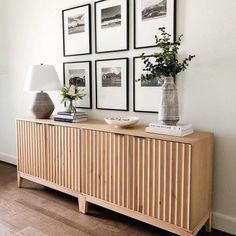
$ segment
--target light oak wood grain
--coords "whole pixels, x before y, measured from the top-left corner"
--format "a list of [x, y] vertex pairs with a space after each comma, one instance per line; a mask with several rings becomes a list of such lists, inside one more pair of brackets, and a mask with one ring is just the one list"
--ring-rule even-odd
[[205, 223], [209, 232], [211, 228], [211, 196], [213, 135], [205, 132], [195, 132], [191, 135], [184, 137], [176, 137], [144, 133], [143, 125], [132, 129], [115, 129], [99, 121], [92, 121], [76, 124], [59, 123], [49, 120], [17, 119], [17, 126], [18, 185], [21, 186], [21, 177], [69, 194], [79, 198], [79, 208], [82, 213], [86, 213], [88, 209], [88, 202], [93, 203], [150, 224], [180, 235], [195, 235]]

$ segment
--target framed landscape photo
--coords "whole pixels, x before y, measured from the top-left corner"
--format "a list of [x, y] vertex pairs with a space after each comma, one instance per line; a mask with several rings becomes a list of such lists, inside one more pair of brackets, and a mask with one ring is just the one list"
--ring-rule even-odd
[[161, 27], [165, 27], [167, 32], [171, 34], [174, 41], [175, 35], [175, 30], [176, 6], [175, 0], [134, 0], [134, 49], [142, 48], [155, 47], [155, 35], [160, 36], [160, 32], [158, 29]]
[[95, 70], [96, 92], [96, 108], [98, 109], [111, 110], [128, 111], [129, 98], [128, 93], [128, 58], [118, 58], [120, 59], [115, 59], [99, 60], [95, 61]]
[[68, 86], [71, 85], [75, 85], [78, 89], [83, 89], [86, 95], [82, 100], [77, 100], [75, 106], [78, 108], [91, 109], [92, 107], [92, 82], [91, 65], [91, 61], [80, 61], [76, 62], [67, 62], [63, 63], [64, 81], [64, 85]]
[[90, 3], [85, 5], [67, 9], [62, 11], [63, 31], [63, 53], [65, 57], [67, 56], [71, 56], [91, 54], [91, 7]]
[[102, 53], [120, 51], [129, 50], [129, 0], [103, 0], [95, 2], [95, 53]]
[[[143, 112], [158, 113], [160, 104], [161, 94], [161, 87], [163, 83], [162, 81], [155, 80], [147, 81], [149, 80], [138, 81], [141, 77], [141, 75], [147, 73], [144, 69], [145, 68], [143, 60], [139, 57], [134, 57], [133, 60], [133, 74], [134, 72], [133, 79], [134, 77], [133, 84], [133, 95], [134, 93], [133, 102], [133, 110], [136, 112]], [[146, 57], [150, 57], [150, 61], [154, 63], [154, 57], [148, 56]]]

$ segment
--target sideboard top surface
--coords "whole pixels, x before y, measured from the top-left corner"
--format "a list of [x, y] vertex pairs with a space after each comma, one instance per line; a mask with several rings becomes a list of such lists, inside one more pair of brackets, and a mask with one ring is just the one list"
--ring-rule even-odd
[[132, 127], [122, 128], [115, 128], [107, 124], [103, 121], [99, 120], [93, 120], [89, 119], [88, 121], [77, 123], [71, 123], [54, 121], [53, 119], [46, 119], [24, 118], [17, 118], [18, 121], [27, 121], [36, 123], [41, 124], [55, 125], [59, 126], [63, 126], [82, 129], [86, 129], [114, 133], [118, 134], [129, 135], [148, 138], [170, 141], [185, 143], [194, 144], [194, 143], [200, 141], [198, 140], [213, 138], [213, 134], [209, 132], [204, 132], [194, 131], [194, 133], [183, 137], [173, 136], [166, 135], [160, 134], [149, 133], [145, 132], [145, 126], [143, 125], [137, 125]]

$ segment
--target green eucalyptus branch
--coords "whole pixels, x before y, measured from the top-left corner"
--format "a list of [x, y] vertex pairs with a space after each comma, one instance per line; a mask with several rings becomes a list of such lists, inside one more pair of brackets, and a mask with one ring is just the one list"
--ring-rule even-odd
[[[173, 43], [171, 39], [171, 34], [167, 33], [164, 27], [158, 29], [162, 32], [160, 37], [155, 36], [156, 46], [159, 51], [150, 56], [146, 56], [144, 52], [141, 56], [142, 61], [143, 60], [145, 66], [144, 70], [148, 73], [142, 75], [138, 81], [143, 80], [162, 80], [162, 77], [173, 77], [179, 73], [186, 70], [189, 65], [189, 63], [196, 55], [190, 55], [182, 60], [178, 60], [177, 57], [181, 43], [183, 35], [179, 35]], [[150, 57], [154, 57], [155, 63], [150, 62]]]

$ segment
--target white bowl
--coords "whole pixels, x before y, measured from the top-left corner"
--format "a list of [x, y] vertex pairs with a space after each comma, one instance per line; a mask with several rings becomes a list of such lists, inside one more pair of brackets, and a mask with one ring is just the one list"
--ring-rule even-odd
[[116, 127], [114, 128], [125, 127], [130, 126], [136, 124], [139, 120], [139, 118], [137, 117], [106, 117], [108, 118], [104, 118], [105, 122], [110, 125]]

